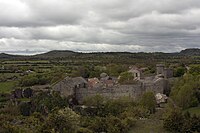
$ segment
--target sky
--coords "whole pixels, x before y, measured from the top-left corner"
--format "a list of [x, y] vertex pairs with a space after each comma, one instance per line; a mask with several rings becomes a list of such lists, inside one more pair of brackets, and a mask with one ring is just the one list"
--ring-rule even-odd
[[200, 48], [200, 0], [120, 0], [0, 0], [0, 52], [14, 53], [19, 54], [32, 54], [44, 52], [52, 50], [69, 50], [83, 52], [125, 52], [176, 52], [188, 48]]

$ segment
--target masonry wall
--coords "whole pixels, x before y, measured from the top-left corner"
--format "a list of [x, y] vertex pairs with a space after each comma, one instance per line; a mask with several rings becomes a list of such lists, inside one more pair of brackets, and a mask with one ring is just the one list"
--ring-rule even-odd
[[77, 88], [76, 91], [76, 98], [79, 102], [83, 101], [84, 98], [93, 96], [97, 95], [101, 95], [101, 96], [113, 99], [115, 99], [126, 96], [134, 99], [138, 99], [143, 93], [150, 91], [154, 92], [155, 94], [158, 93], [164, 93], [168, 86], [167, 84], [168, 84], [167, 80], [162, 79], [155, 82], [145, 83], [140, 83], [132, 85], [117, 85], [112, 87], [102, 88]]
[[65, 80], [64, 80], [53, 86], [53, 90], [58, 91], [62, 94], [61, 95], [66, 97], [71, 96], [75, 96], [78, 101], [80, 102], [87, 97], [89, 97], [97, 95], [101, 95], [101, 96], [113, 99], [115, 99], [126, 96], [134, 99], [138, 99], [142, 94], [148, 91], [151, 91], [155, 93], [159, 93], [163, 94], [164, 93], [169, 89], [168, 80], [163, 78], [159, 78], [148, 82], [138, 82], [137, 84], [129, 85], [115, 85], [111, 87], [102, 87], [102, 86], [91, 88], [78, 85], [72, 84], [71, 81]]
[[74, 95], [74, 88], [68, 85], [69, 84], [64, 81], [66, 80], [64, 80], [62, 81], [57, 84], [53, 86], [53, 90], [58, 91], [62, 94], [60, 95], [67, 97], [71, 95]]
[[107, 88], [91, 88], [93, 89], [89, 88], [78, 88], [76, 91], [76, 97], [78, 101], [82, 101], [84, 98], [93, 96], [97, 95], [101, 95], [101, 96], [110, 98], [115, 99], [125, 96], [131, 97], [131, 98], [135, 99], [139, 97], [142, 93], [142, 85], [140, 82], [139, 84], [129, 85], [119, 85]]
[[161, 79], [155, 82], [145, 83], [143, 87], [145, 89], [143, 89], [145, 92], [150, 91], [154, 92], [155, 94], [159, 93], [164, 94], [166, 90], [168, 90], [169, 85], [168, 87], [168, 81], [164, 79]]

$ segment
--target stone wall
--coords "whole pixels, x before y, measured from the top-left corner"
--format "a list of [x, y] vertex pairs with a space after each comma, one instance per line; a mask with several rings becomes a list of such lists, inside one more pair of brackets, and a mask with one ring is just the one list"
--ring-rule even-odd
[[76, 91], [76, 98], [78, 101], [82, 101], [84, 98], [93, 96], [98, 95], [100, 95], [104, 97], [115, 99], [126, 96], [126, 97], [130, 97], [134, 99], [138, 98], [142, 93], [143, 92], [141, 88], [143, 88], [142, 85], [142, 83], [137, 83], [139, 84], [129, 85], [117, 85], [112, 87], [106, 88], [77, 88]]
[[172, 78], [173, 76], [173, 70], [168, 68], [165, 68], [164, 71], [164, 77], [167, 78]]
[[74, 94], [74, 88], [68, 85], [68, 82], [65, 82], [65, 80], [62, 81], [52, 87], [54, 89], [52, 90], [59, 91], [61, 94], [61, 96], [67, 97]]
[[101, 95], [101, 96], [113, 99], [116, 99], [124, 96], [134, 98], [132, 99], [137, 99], [144, 93], [148, 91], [151, 91], [155, 93], [156, 94], [158, 93], [165, 94], [166, 90], [169, 90], [168, 79], [162, 78], [156, 77], [158, 78], [151, 79], [149, 80], [139, 81], [135, 84], [129, 85], [122, 85], [118, 84], [113, 86], [104, 86], [88, 87], [87, 83], [84, 79], [80, 78], [67, 78], [61, 81], [55, 85], [53, 86], [53, 90], [58, 91], [59, 91], [61, 95], [65, 97], [72, 96], [73, 96], [80, 102], [87, 97], [89, 97], [97, 95]]
[[143, 87], [145, 88], [142, 90], [145, 90], [145, 92], [150, 91], [154, 92], [156, 95], [156, 93], [160, 93], [163, 94], [168, 88], [169, 90], [168, 86], [169, 88], [168, 84], [168, 80], [164, 79], [159, 79], [153, 82], [150, 82], [142, 84], [145, 85]]

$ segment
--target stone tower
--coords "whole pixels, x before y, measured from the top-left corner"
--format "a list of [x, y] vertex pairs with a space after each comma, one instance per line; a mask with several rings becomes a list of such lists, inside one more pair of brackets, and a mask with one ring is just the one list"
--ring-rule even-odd
[[157, 64], [156, 67], [156, 73], [157, 75], [162, 74], [164, 75], [164, 66], [165, 68], [164, 64]]

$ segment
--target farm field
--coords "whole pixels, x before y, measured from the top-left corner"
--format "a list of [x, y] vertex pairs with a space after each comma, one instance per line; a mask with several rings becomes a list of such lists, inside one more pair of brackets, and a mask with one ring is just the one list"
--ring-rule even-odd
[[192, 114], [195, 115], [193, 114], [200, 116], [200, 105], [199, 107], [195, 107], [187, 109], [186, 111], [187, 111]]
[[16, 82], [14, 81], [10, 81], [6, 82], [0, 82], [0, 93], [10, 93], [13, 89], [16, 84]]

